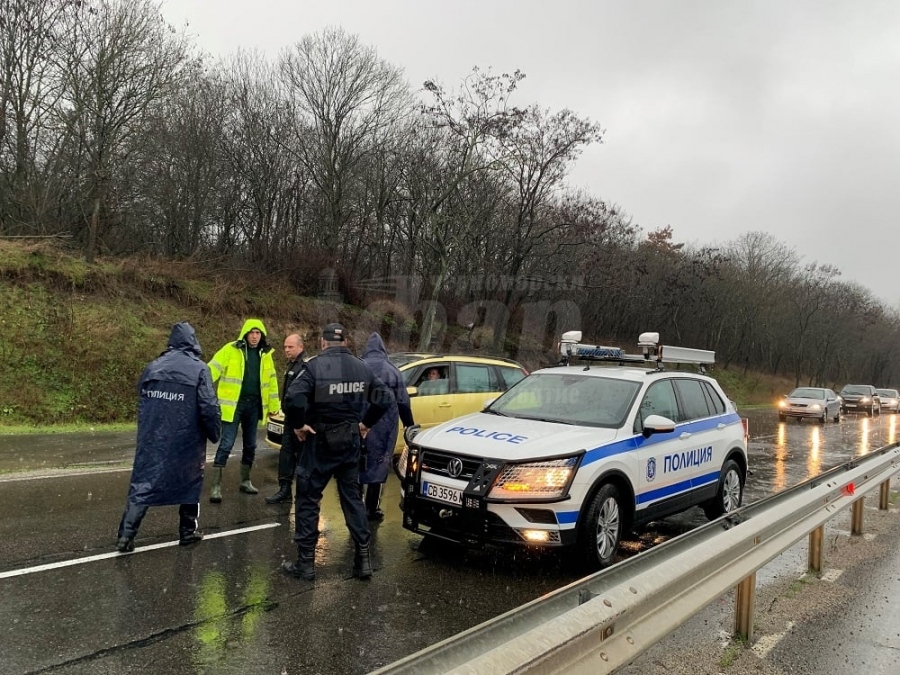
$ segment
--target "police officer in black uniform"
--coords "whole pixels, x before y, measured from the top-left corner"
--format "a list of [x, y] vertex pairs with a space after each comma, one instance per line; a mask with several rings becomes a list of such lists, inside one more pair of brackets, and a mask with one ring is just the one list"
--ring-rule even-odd
[[[279, 454], [278, 474], [279, 490], [265, 500], [268, 504], [275, 504], [290, 502], [292, 495], [292, 485], [294, 481], [298, 459], [304, 445], [297, 437], [285, 422]], [[282, 388], [282, 409], [286, 394], [290, 385], [302, 371], [305, 366], [306, 356], [303, 339], [295, 333], [286, 337], [284, 343], [284, 350], [287, 361], [287, 365]]]
[[[295, 521], [295, 540], [298, 550], [298, 562], [285, 562], [282, 569], [289, 575], [308, 580], [315, 580], [314, 555], [319, 533], [318, 526], [321, 498], [325, 487], [332, 476], [336, 477], [342, 512], [356, 546], [353, 575], [366, 580], [372, 575], [369, 525], [358, 482], [361, 440], [393, 402], [393, 394], [363, 361], [354, 356], [346, 346], [346, 332], [342, 324], [332, 323], [325, 326], [320, 343], [321, 353], [307, 362], [306, 367], [290, 386], [284, 398], [286, 429], [290, 427], [301, 441], [310, 441], [301, 456], [297, 466]], [[363, 416], [366, 401], [370, 405]]]

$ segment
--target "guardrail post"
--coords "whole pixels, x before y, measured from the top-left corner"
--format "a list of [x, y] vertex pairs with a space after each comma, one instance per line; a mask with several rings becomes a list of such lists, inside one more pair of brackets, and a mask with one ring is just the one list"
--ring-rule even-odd
[[756, 574], [755, 572], [742, 580], [736, 588], [735, 627], [735, 632], [742, 640], [749, 641], [752, 639], [753, 629], [753, 617], [755, 609], [755, 590]]
[[863, 531], [863, 516], [864, 498], [862, 497], [851, 504], [851, 535], [861, 535]]
[[889, 510], [890, 484], [890, 480], [886, 480], [880, 484], [879, 503], [879, 510]]
[[808, 554], [808, 569], [821, 574], [823, 558], [822, 554], [824, 534], [824, 525], [811, 531], [809, 535]]

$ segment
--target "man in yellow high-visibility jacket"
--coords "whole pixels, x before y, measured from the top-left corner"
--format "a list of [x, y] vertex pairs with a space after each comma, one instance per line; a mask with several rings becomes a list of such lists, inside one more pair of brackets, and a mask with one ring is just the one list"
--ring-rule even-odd
[[257, 494], [259, 490], [250, 482], [250, 471], [255, 458], [257, 439], [257, 427], [264, 413], [271, 416], [280, 410], [277, 376], [272, 355], [274, 349], [266, 343], [266, 328], [260, 319], [248, 319], [244, 323], [237, 341], [226, 344], [216, 353], [208, 364], [217, 393], [222, 413], [222, 430], [220, 442], [214, 459], [210, 503], [220, 503], [222, 473], [236, 439], [239, 425], [242, 429], [242, 448], [240, 493]]

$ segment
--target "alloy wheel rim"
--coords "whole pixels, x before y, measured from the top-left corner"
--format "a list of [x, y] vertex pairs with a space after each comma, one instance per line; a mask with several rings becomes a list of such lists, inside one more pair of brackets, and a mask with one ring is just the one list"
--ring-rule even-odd
[[739, 506], [741, 491], [740, 480], [736, 470], [730, 470], [725, 477], [723, 487], [723, 504], [725, 512], [730, 512]]
[[618, 536], [620, 518], [618, 505], [615, 499], [609, 497], [603, 504], [598, 515], [596, 543], [598, 553], [601, 559], [605, 559], [611, 556], [614, 552]]

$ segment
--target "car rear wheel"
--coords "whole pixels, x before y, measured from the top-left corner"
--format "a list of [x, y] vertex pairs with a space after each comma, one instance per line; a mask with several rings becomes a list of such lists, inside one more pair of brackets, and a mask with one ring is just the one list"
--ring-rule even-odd
[[737, 463], [732, 460], [727, 460], [722, 468], [715, 497], [704, 504], [702, 509], [709, 520], [713, 520], [738, 508], [742, 504], [743, 486], [743, 475]]
[[580, 528], [577, 545], [579, 562], [589, 569], [603, 568], [611, 565], [615, 557], [622, 534], [624, 512], [618, 488], [610, 483], [605, 483], [596, 493], [586, 513]]

